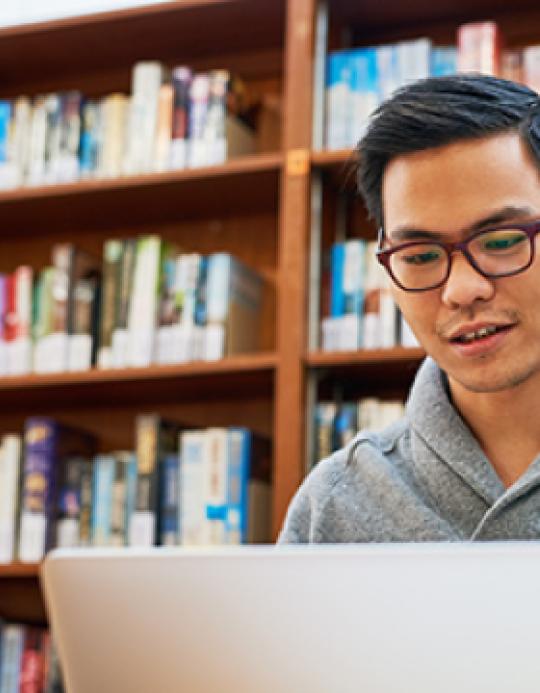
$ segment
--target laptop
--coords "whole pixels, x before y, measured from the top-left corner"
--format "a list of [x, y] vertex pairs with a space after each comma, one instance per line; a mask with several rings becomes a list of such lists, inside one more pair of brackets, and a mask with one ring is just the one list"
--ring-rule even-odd
[[167, 549], [55, 550], [46, 557], [41, 574], [51, 624], [63, 667], [68, 693], [379, 693], [536, 692], [540, 689], [540, 544], [532, 543], [440, 544], [249, 547], [214, 549]]

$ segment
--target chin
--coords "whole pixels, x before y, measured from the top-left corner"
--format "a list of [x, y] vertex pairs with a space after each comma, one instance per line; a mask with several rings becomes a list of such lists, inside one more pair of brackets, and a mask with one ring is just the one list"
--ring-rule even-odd
[[473, 376], [469, 373], [453, 373], [446, 371], [449, 378], [460, 384], [461, 387], [470, 392], [477, 393], [496, 393], [514, 389], [520, 386], [527, 381], [534, 375], [538, 374], [538, 370], [523, 370], [512, 372], [494, 372], [494, 369], [486, 369], [484, 373], [480, 373]]

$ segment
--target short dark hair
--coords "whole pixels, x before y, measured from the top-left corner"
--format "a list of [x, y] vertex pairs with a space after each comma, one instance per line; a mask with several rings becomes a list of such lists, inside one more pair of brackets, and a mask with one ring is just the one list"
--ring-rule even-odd
[[365, 135], [358, 144], [357, 183], [370, 215], [379, 226], [383, 226], [382, 181], [386, 166], [397, 156], [446, 145], [461, 140], [478, 139], [510, 131], [518, 132], [528, 146], [533, 157], [540, 164], [540, 101], [537, 93], [523, 85], [494, 77], [475, 74], [460, 74], [451, 76], [430, 78], [418, 81], [397, 90], [394, 95], [380, 105], [371, 118]]

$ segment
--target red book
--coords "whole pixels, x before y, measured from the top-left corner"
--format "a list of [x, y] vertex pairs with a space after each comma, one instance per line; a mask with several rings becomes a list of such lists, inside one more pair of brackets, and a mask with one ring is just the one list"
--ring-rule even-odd
[[25, 634], [25, 640], [21, 663], [19, 686], [19, 693], [42, 693], [44, 676], [45, 662], [43, 631], [37, 628], [27, 627]]

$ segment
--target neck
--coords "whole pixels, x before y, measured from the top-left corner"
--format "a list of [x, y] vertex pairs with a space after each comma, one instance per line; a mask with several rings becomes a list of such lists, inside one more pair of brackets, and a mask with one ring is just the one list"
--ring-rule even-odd
[[533, 378], [515, 387], [497, 392], [471, 392], [449, 377], [450, 390], [454, 405], [470, 428], [505, 486], [509, 487], [524, 473], [540, 451], [540, 384]]

